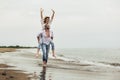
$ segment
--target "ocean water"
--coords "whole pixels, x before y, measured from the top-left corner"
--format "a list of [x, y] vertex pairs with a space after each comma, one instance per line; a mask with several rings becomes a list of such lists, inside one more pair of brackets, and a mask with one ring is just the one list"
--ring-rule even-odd
[[[41, 80], [46, 74], [46, 80], [47, 80], [51, 78], [51, 80], [72, 80], [109, 80], [120, 80], [120, 49], [56, 49], [56, 52], [57, 56], [55, 60], [54, 56], [53, 58], [50, 51], [49, 58], [47, 65], [47, 69], [43, 72], [44, 70], [42, 67], [42, 62], [41, 55], [39, 58], [35, 58], [35, 56], [37, 49], [19, 49], [15, 52], [7, 52], [4, 54], [0, 54], [0, 63], [4, 63], [13, 66], [17, 66], [9, 69], [21, 70], [25, 71], [28, 73], [32, 73], [32, 75], [35, 71], [36, 73], [37, 74], [39, 79], [36, 80]], [[44, 76], [42, 73], [46, 73]], [[52, 77], [50, 77], [51, 75]], [[34, 78], [33, 80], [35, 80]]]
[[[95, 71], [106, 71], [110, 72], [113, 71], [111, 72], [115, 71], [120, 72], [120, 49], [95, 49], [91, 48], [93, 49], [89, 48], [82, 48], [78, 49], [56, 49], [57, 59], [59, 60], [63, 60], [65, 62], [70, 62], [72, 64], [79, 64], [81, 66], [81, 65], [84, 66], [82, 65], [86, 66], [84, 68], [84, 70]], [[36, 49], [27, 49], [26, 51], [33, 53], [36, 53]], [[49, 58], [53, 58], [51, 54], [51, 51], [49, 57]], [[76, 66], [79, 68], [80, 68], [80, 67]]]
[[57, 51], [56, 49], [56, 54], [57, 52], [59, 56], [62, 56], [68, 58], [75, 59], [80, 61], [81, 60], [91, 61], [96, 62], [101, 62], [116, 63], [120, 63], [120, 49], [58, 49]]

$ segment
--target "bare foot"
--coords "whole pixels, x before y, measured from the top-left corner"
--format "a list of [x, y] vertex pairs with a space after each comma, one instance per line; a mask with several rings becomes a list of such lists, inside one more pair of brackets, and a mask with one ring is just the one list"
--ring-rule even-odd
[[45, 67], [48, 65], [46, 64], [41, 65], [44, 67]]
[[57, 57], [53, 54], [52, 56], [55, 58]]
[[36, 53], [35, 57], [37, 58], [41, 55], [39, 53]]
[[43, 67], [46, 67], [47, 66], [47, 62], [45, 61], [43, 61]]

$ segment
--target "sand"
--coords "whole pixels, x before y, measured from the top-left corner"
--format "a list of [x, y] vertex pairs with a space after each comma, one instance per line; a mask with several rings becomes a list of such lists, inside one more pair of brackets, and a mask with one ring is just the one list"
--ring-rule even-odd
[[30, 80], [30, 77], [28, 77], [29, 75], [22, 72], [22, 71], [9, 69], [6, 68], [13, 67], [5, 64], [0, 64], [0, 68], [4, 68], [5, 69], [0, 69], [0, 80]]
[[[1, 67], [0, 72], [0, 80], [30, 80], [29, 74], [22, 73], [24, 72], [23, 71], [11, 69], [6, 69], [14, 66], [10, 66], [6, 64], [0, 64], [0, 69]], [[0, 53], [13, 52], [17, 51], [16, 50], [15, 48], [0, 48]], [[3, 69], [2, 70], [2, 68], [3, 68]]]
[[0, 48], [0, 53], [11, 52], [13, 52], [17, 49], [13, 48]]

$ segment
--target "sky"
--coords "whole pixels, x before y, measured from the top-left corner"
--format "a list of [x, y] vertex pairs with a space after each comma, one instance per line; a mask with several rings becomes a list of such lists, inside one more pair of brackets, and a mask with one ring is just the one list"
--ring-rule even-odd
[[36, 37], [39, 32], [41, 31], [40, 16], [40, 11], [39, 13], [40, 8], [44, 8], [44, 16], [51, 16], [52, 14], [51, 8], [55, 10], [55, 16], [51, 26], [51, 30], [53, 30], [54, 34], [54, 39], [55, 47], [58, 48], [120, 48], [120, 4], [120, 0], [0, 0], [0, 46], [3, 45], [11, 45], [32, 46], [36, 46], [38, 45]]

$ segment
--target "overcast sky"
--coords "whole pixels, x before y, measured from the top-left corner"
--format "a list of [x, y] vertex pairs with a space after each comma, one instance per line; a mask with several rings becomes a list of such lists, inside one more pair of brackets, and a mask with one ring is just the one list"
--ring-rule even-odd
[[51, 9], [54, 9], [56, 13], [55, 12], [55, 17], [52, 24], [51, 29], [53, 30], [54, 34], [54, 41], [56, 48], [120, 48], [120, 0], [0, 0], [0, 45], [14, 45], [33, 46], [37, 46], [37, 44], [36, 35], [40, 32], [41, 28], [40, 21], [39, 9], [42, 8], [44, 9], [44, 15], [47, 16], [51, 16], [52, 12], [51, 13]]

